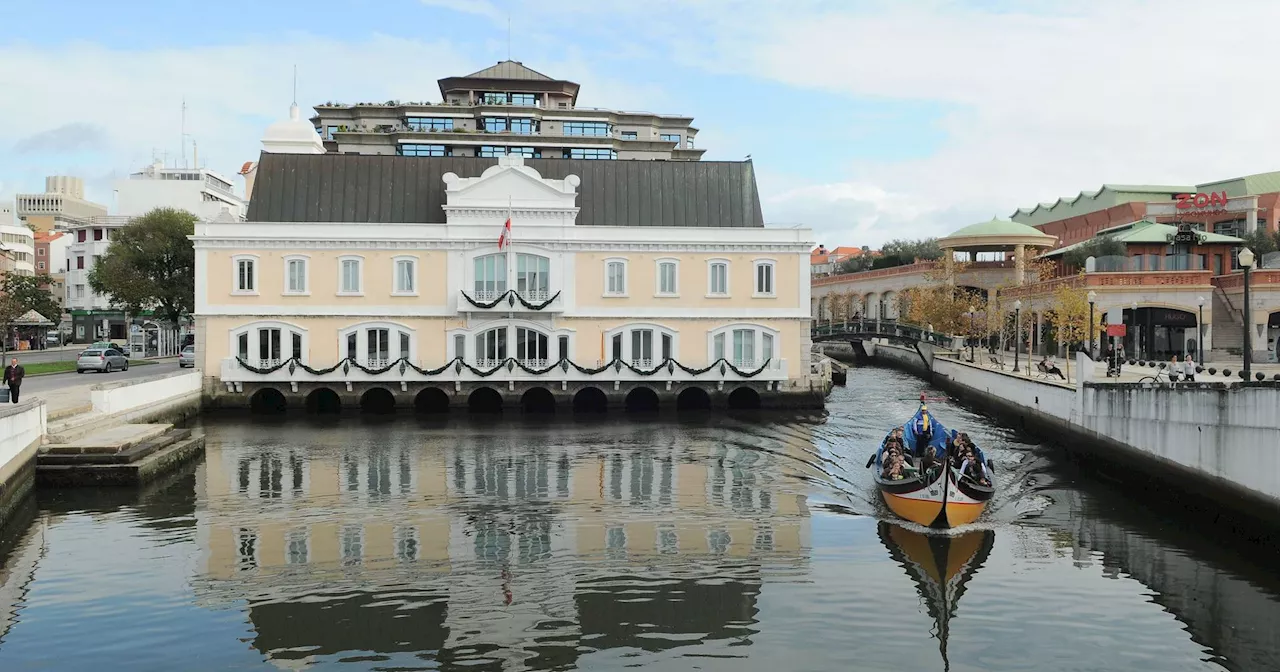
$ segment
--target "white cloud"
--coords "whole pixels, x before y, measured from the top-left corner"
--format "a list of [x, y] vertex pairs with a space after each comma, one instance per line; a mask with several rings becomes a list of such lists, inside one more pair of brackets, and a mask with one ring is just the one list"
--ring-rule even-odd
[[[184, 97], [187, 105], [186, 131], [197, 141], [201, 163], [231, 176], [243, 161], [257, 158], [262, 131], [271, 122], [285, 117], [291, 100], [293, 65], [298, 64], [298, 98], [302, 108], [328, 100], [357, 101], [436, 98], [436, 79], [466, 70], [473, 62], [446, 41], [422, 42], [377, 35], [356, 41], [341, 42], [302, 34], [284, 35], [273, 41], [178, 49], [143, 50], [111, 49], [85, 42], [50, 50], [31, 43], [0, 46], [0, 90], [23, 93], [0, 97], [0, 156], [12, 149], [13, 160], [0, 162], [7, 193], [43, 189], [43, 176], [57, 172], [86, 176], [124, 175], [150, 161], [154, 150], [176, 160], [181, 148], [181, 107]], [[104, 202], [109, 199], [108, 178], [91, 180], [100, 186], [90, 196]], [[57, 144], [71, 154], [53, 152]]]

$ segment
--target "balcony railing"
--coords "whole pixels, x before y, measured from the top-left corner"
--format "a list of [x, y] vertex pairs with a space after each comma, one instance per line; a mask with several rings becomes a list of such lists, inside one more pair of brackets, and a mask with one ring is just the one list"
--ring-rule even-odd
[[559, 292], [540, 289], [521, 291], [487, 290], [459, 290], [457, 305], [459, 312], [499, 313], [516, 312], [558, 313], [564, 311], [564, 304]]
[[751, 360], [729, 360], [731, 367], [711, 366], [714, 362], [684, 363], [685, 368], [701, 372], [693, 374], [676, 365], [664, 366], [662, 361], [640, 359], [628, 361], [635, 370], [621, 363], [600, 361], [581, 370], [568, 362], [539, 358], [510, 359], [502, 358], [482, 358], [459, 361], [415, 362], [407, 367], [394, 366], [398, 360], [373, 360], [360, 362], [364, 368], [335, 366], [333, 362], [308, 362], [308, 368], [323, 373], [312, 373], [301, 367], [289, 367], [289, 360], [265, 359], [246, 360], [243, 364], [263, 372], [258, 373], [243, 366], [236, 357], [222, 359], [220, 370], [221, 382], [229, 386], [245, 383], [325, 383], [336, 385], [351, 383], [425, 382], [436, 383], [469, 382], [501, 383], [509, 381], [586, 382], [640, 381], [654, 383], [699, 381], [705, 382], [753, 380], [766, 383], [788, 380], [788, 360], [771, 359], [767, 366]]

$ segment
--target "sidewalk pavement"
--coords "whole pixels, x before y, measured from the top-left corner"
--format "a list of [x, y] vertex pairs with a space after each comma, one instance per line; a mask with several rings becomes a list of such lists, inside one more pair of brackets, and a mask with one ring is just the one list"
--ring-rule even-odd
[[[1155, 376], [1160, 369], [1156, 367], [1123, 364], [1119, 378], [1106, 378], [1107, 365], [1105, 361], [1094, 361], [1093, 366], [1093, 381], [1136, 382], [1145, 377]], [[1213, 362], [1202, 372], [1196, 375], [1196, 382], [1241, 382], [1238, 372], [1242, 365], [1242, 361], [1234, 362]], [[1006, 373], [1013, 373], [1014, 354], [1000, 351], [994, 355], [984, 350], [974, 349], [974, 364], [987, 368], [996, 368], [990, 361], [993, 356], [1002, 363]], [[1072, 386], [1079, 376], [1074, 356], [1071, 358], [1069, 371], [1065, 359], [1054, 356], [1051, 361], [1068, 376]], [[1252, 372], [1265, 374], [1265, 380], [1272, 380], [1275, 375], [1280, 374], [1280, 364], [1268, 363], [1252, 363]], [[1036, 364], [1043, 359], [1044, 355], [1030, 355], [1030, 378], [1046, 380], [1037, 370]], [[1025, 352], [1018, 356], [1019, 375], [1028, 376], [1028, 358]], [[958, 354], [962, 360], [968, 362], [968, 349]], [[1067, 384], [1067, 380], [1050, 377], [1047, 381]], [[1221, 373], [1227, 368], [1233, 373], [1229, 378]], [[1207, 369], [1212, 367], [1217, 370], [1217, 374], [1210, 374]], [[1181, 369], [1177, 372], [1181, 378]]]

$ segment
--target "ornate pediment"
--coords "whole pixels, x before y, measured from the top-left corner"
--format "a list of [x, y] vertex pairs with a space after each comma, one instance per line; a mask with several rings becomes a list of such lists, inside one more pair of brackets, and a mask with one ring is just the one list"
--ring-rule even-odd
[[511, 208], [525, 210], [539, 209], [562, 210], [576, 208], [576, 190], [580, 183], [580, 177], [571, 174], [563, 179], [545, 179], [534, 169], [525, 165], [522, 156], [506, 156], [499, 159], [499, 163], [485, 170], [481, 176], [472, 178], [462, 178], [453, 173], [446, 173], [443, 177], [446, 187], [446, 209], [464, 209]]

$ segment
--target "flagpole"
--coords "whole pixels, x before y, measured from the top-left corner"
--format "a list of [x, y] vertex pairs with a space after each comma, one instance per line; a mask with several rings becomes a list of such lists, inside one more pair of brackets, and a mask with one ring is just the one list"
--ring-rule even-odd
[[[506, 251], [507, 283], [508, 289], [515, 289], [515, 285], [512, 280], [515, 271], [513, 261], [513, 256], [511, 248], [511, 233], [509, 228], [506, 232], [505, 243]], [[509, 197], [507, 222], [511, 222], [511, 229], [514, 225], [512, 219], [513, 215], [512, 202], [510, 195]]]

